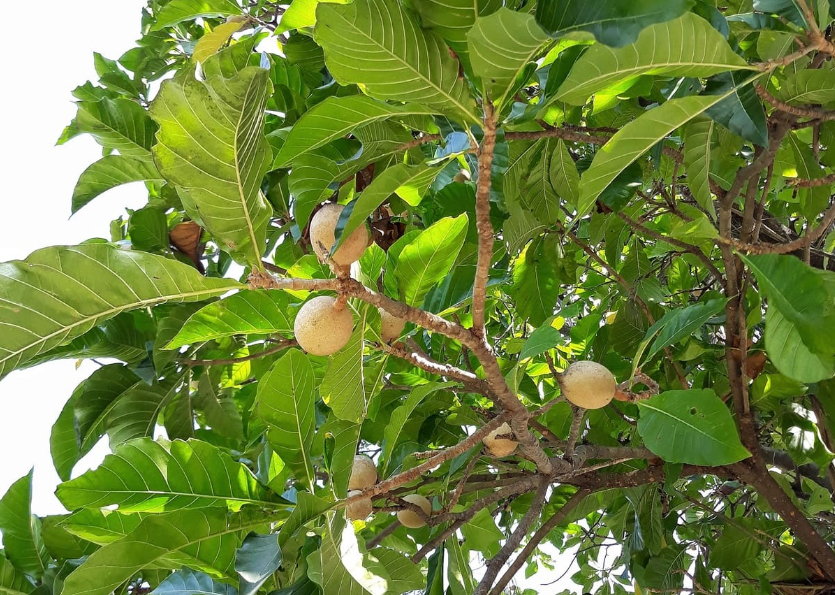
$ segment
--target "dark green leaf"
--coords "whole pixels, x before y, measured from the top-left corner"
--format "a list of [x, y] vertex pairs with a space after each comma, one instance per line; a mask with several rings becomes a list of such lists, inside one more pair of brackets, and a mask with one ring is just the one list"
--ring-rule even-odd
[[235, 569], [241, 577], [241, 586], [240, 595], [254, 595], [260, 588], [281, 565], [282, 557], [277, 535], [273, 534], [265, 535], [252, 534], [247, 537], [236, 554]]
[[0, 528], [2, 532], [5, 555], [15, 568], [24, 573], [35, 578], [40, 578], [47, 566], [49, 556], [41, 536], [41, 520], [31, 513], [32, 483], [33, 469], [27, 475], [14, 482], [0, 501]]

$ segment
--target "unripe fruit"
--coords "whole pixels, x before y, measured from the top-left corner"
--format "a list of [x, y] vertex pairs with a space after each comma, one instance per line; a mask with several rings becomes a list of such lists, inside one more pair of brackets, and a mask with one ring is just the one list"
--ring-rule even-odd
[[373, 486], [377, 481], [377, 470], [375, 465], [371, 458], [365, 455], [355, 455], [352, 470], [348, 485], [348, 490], [361, 490]]
[[497, 436], [511, 434], [512, 430], [508, 423], [503, 423], [502, 425], [491, 432], [483, 439], [483, 443], [492, 456], [499, 458], [508, 456], [514, 452], [518, 443], [513, 440], [502, 438], [497, 438]]
[[610, 371], [604, 366], [598, 363], [590, 361], [579, 361], [571, 364], [559, 378], [559, 382], [562, 393], [568, 401], [579, 407], [586, 409], [599, 409], [608, 404], [614, 396], [617, 388], [616, 380]]
[[301, 348], [309, 354], [324, 356], [333, 354], [346, 345], [350, 338], [353, 330], [353, 317], [349, 308], [338, 309], [334, 307], [337, 299], [327, 296], [318, 296], [310, 300], [303, 305], [297, 314], [294, 325], [294, 332], [296, 340]]
[[[327, 204], [316, 213], [310, 222], [310, 238], [314, 251], [322, 262], [326, 261], [325, 254], [331, 250], [335, 242], [335, 229], [344, 205]], [[347, 266], [359, 259], [367, 248], [369, 237], [367, 229], [364, 224], [351, 233], [348, 237], [343, 239], [341, 246], [330, 256], [330, 261], [339, 266]]]
[[[345, 511], [346, 518], [351, 521], [360, 520], [365, 520], [373, 512], [372, 501], [370, 498], [364, 498], [356, 501], [346, 506]], [[361, 493], [360, 490], [348, 491], [348, 497], [352, 497]]]
[[[411, 528], [419, 528], [425, 525], [425, 521], [417, 512], [410, 509], [403, 509], [397, 513], [397, 518], [404, 527]], [[403, 500], [416, 505], [422, 509], [428, 517], [431, 513], [432, 508], [430, 502], [424, 497], [418, 494], [411, 494], [403, 497]]]
[[398, 338], [405, 328], [406, 321], [396, 317], [384, 310], [380, 308], [381, 320], [381, 338], [383, 342], [388, 343]]

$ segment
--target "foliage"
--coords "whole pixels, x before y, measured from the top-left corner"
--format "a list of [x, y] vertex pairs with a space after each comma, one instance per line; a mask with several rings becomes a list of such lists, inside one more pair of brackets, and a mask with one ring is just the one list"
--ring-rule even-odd
[[[835, 590], [835, 438], [835, 50], [830, 0], [631, 0], [477, 0], [295, 0], [282, 4], [260, 0], [148, 0], [137, 45], [116, 60], [94, 55], [98, 79], [74, 89], [78, 112], [58, 143], [89, 133], [102, 147], [102, 158], [83, 172], [70, 202], [73, 213], [122, 184], [144, 182], [149, 203], [113, 222], [106, 238], [39, 250], [24, 260], [0, 264], [0, 375], [58, 358], [101, 358], [107, 362], [74, 390], [53, 427], [50, 445], [67, 514], [40, 518], [31, 512], [32, 474], [22, 477], [0, 501], [0, 593], [73, 595], [144, 594], [523, 594], [576, 559], [572, 581], [586, 592], [823, 593]], [[354, 316], [354, 335], [331, 357], [307, 355], [293, 340], [295, 315], [306, 299], [332, 293]], [[319, 262], [310, 245], [308, 223], [326, 201], [344, 204], [333, 245], [361, 226], [370, 225], [373, 241], [351, 271]], [[589, 412], [569, 405], [560, 394], [561, 372], [578, 359], [603, 363], [620, 383], [609, 405]], [[348, 497], [353, 460], [358, 452], [372, 456], [380, 481]], [[112, 451], [96, 469], [74, 476], [75, 464], [107, 435]], [[519, 444], [512, 454], [497, 460], [480, 442], [493, 429]], [[346, 521], [345, 506], [370, 497], [375, 512], [365, 520]], [[427, 525], [407, 530], [392, 513], [409, 508]], [[408, 322], [397, 340], [385, 341], [388, 314]], [[430, 499], [431, 515], [403, 498], [416, 492]]]

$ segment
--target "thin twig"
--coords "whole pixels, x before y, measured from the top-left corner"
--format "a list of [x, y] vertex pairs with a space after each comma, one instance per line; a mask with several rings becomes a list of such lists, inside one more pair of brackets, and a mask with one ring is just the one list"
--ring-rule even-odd
[[299, 345], [294, 339], [286, 339], [277, 342], [274, 346], [254, 354], [233, 358], [204, 360], [198, 359], [181, 359], [177, 361], [184, 365], [192, 367], [199, 366], [230, 365], [255, 360], [273, 355], [290, 347]]

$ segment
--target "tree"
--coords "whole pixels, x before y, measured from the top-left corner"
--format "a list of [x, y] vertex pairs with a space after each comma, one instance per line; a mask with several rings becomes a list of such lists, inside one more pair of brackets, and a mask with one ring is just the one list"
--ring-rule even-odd
[[[835, 6], [824, 0], [692, 1], [688, 0], [479, 2], [420, 0], [293, 1], [149, 0], [138, 45], [116, 60], [95, 55], [99, 80], [77, 87], [78, 113], [58, 142], [90, 133], [105, 155], [82, 173], [72, 198], [73, 213], [117, 185], [144, 181], [149, 204], [113, 222], [109, 239], [41, 249], [24, 260], [0, 264], [0, 374], [64, 357], [107, 361], [73, 391], [52, 430], [51, 447], [66, 515], [38, 518], [30, 512], [31, 473], [0, 498], [0, 591], [17, 594], [202, 593], [249, 594], [523, 594], [514, 577], [555, 567], [557, 551], [576, 556], [575, 584], [597, 592], [835, 593], [835, 441], [835, 152]], [[98, 468], [72, 478], [75, 464], [106, 435], [112, 451]]]

